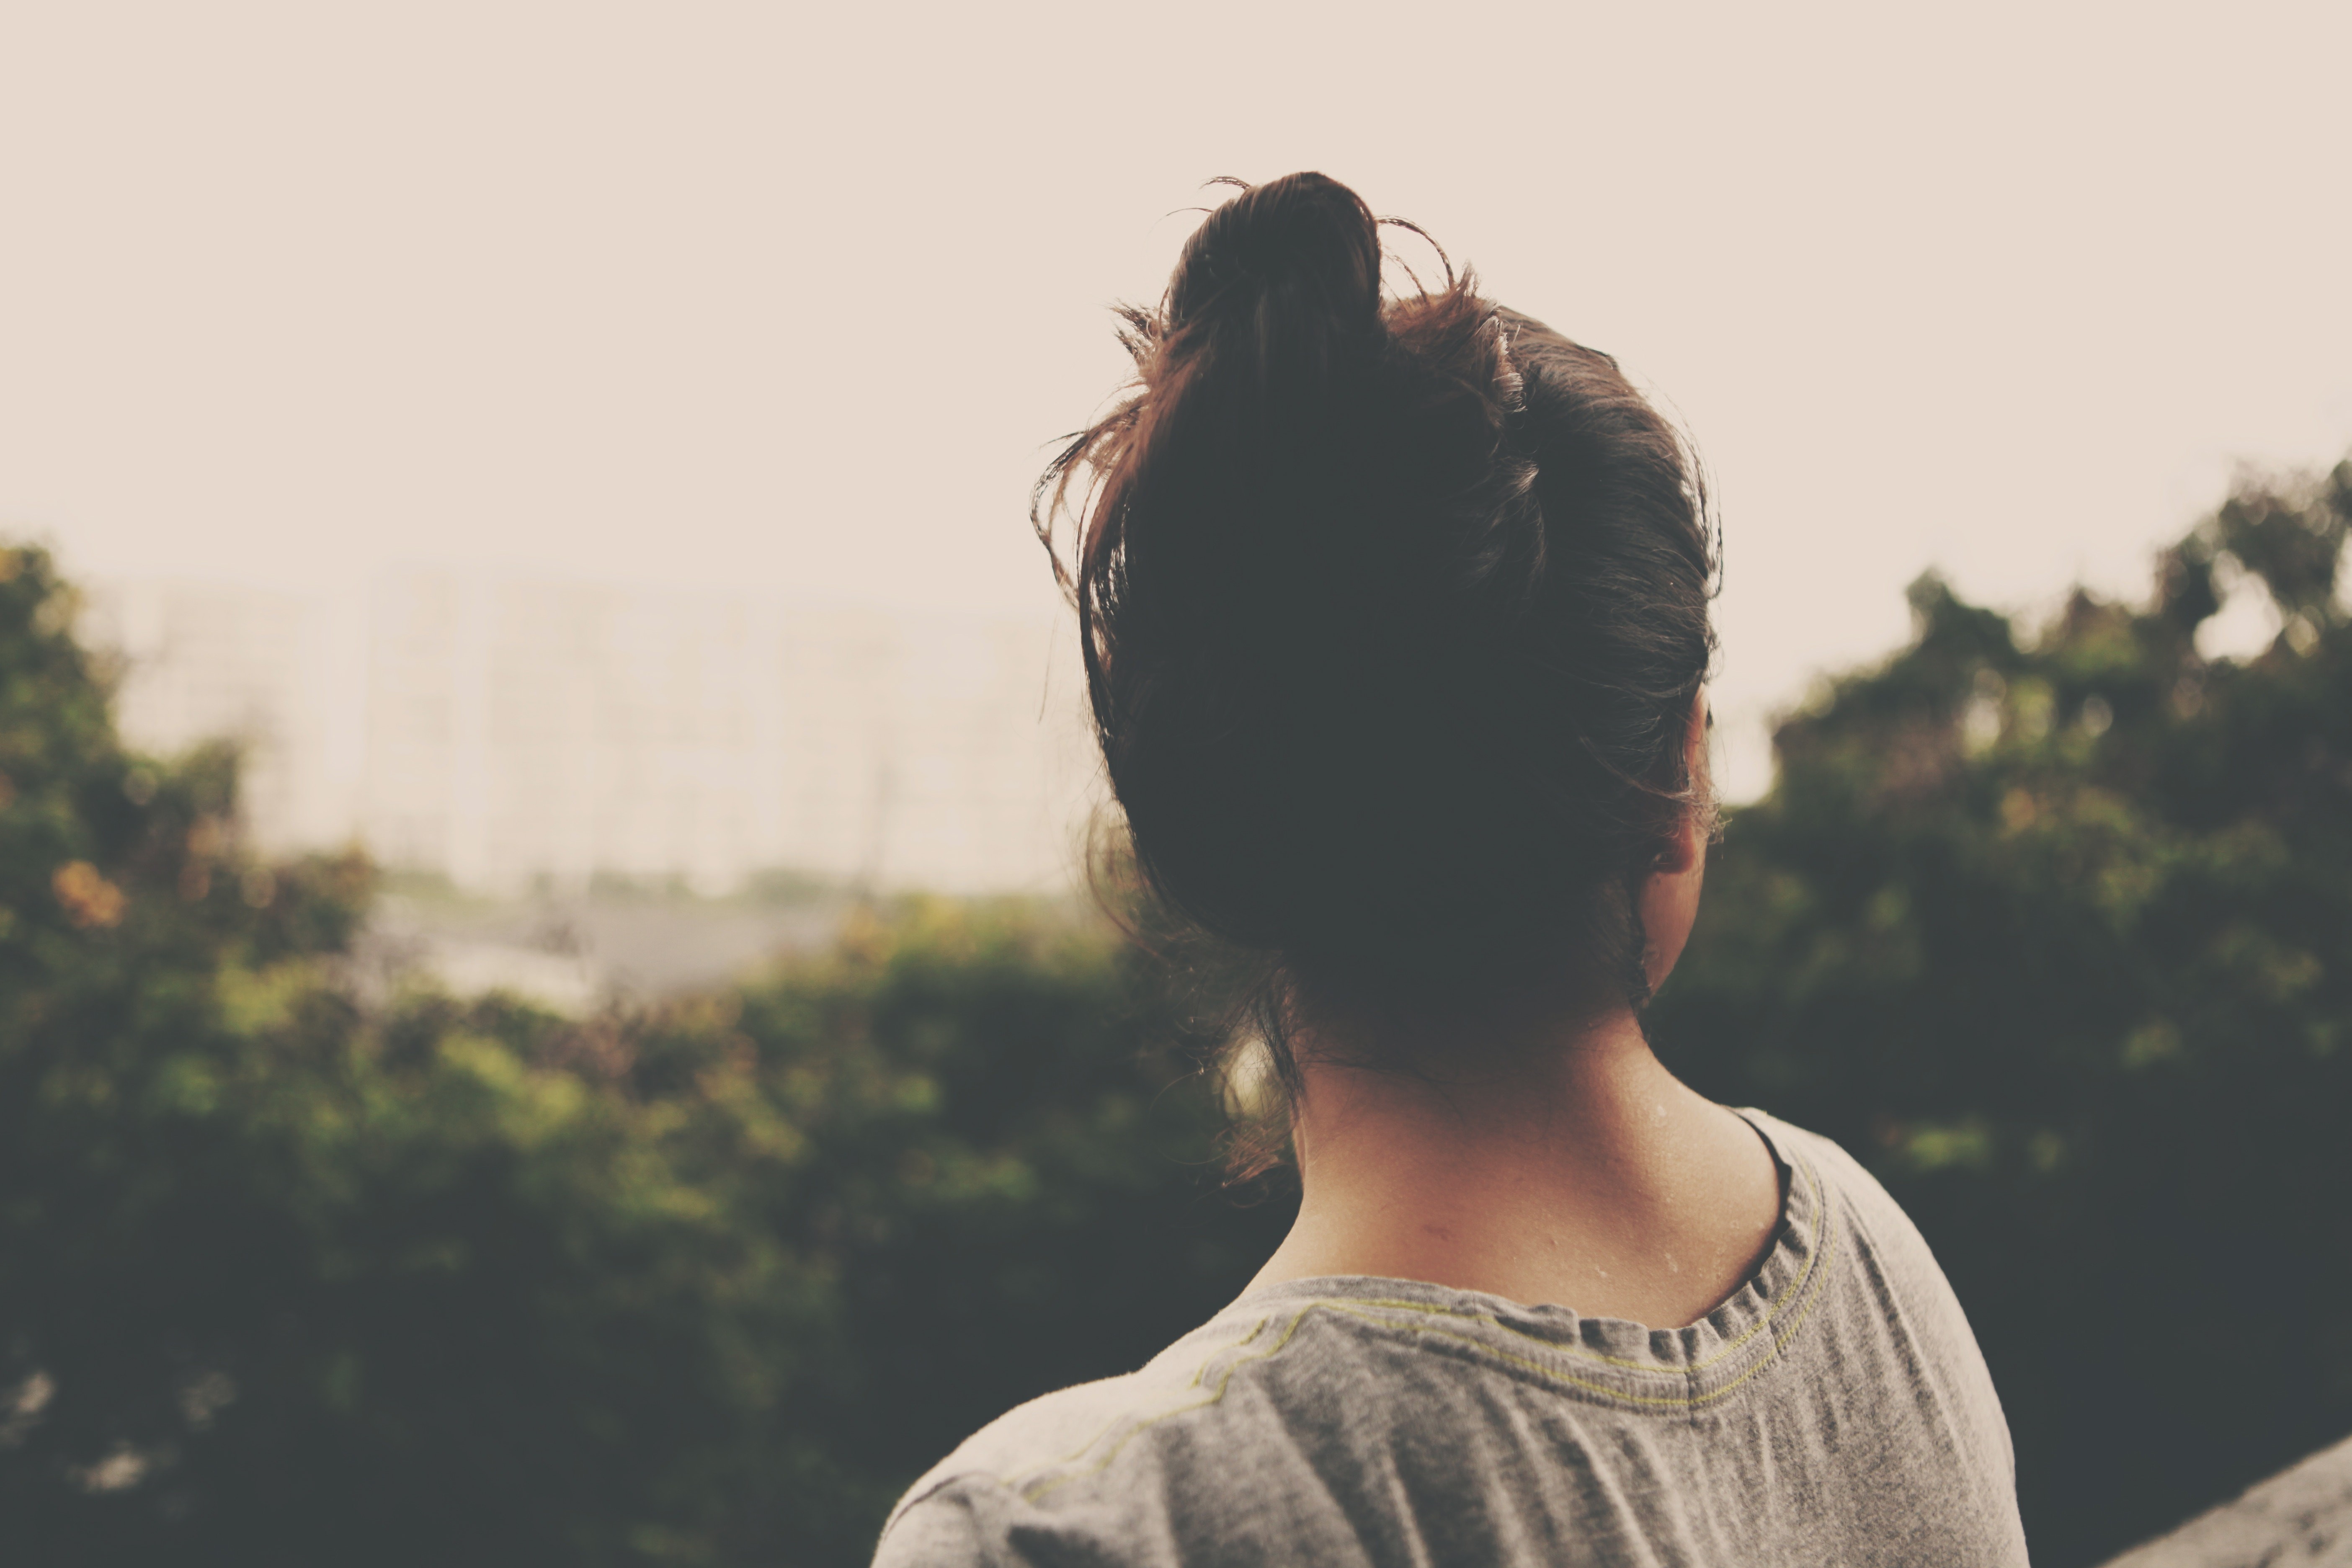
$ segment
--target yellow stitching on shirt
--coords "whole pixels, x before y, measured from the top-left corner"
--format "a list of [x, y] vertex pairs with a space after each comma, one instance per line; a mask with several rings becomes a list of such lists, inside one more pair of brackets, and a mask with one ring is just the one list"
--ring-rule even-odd
[[1722, 1387], [1691, 1401], [1693, 1408], [1722, 1399], [1772, 1363], [1799, 1331], [1820, 1299], [1827, 1279], [1827, 1266], [1833, 1248], [1835, 1233], [1825, 1209], [1816, 1226], [1822, 1236], [1821, 1268], [1813, 1271], [1818, 1278], [1802, 1306], [1782, 1332], [1773, 1341], [1769, 1353], [1759, 1358], [1755, 1364]]
[[[1767, 1326], [1811, 1276], [1820, 1260], [1821, 1247], [1817, 1245], [1808, 1255], [1805, 1268], [1786, 1284], [1754, 1324], [1704, 1360], [1683, 1366], [1662, 1366], [1653, 1363], [1612, 1356], [1575, 1344], [1559, 1342], [1502, 1322], [1494, 1316], [1409, 1300], [1387, 1299], [1360, 1299], [1363, 1305], [1465, 1319], [1541, 1345], [1554, 1352], [1619, 1368], [1658, 1374], [1684, 1376], [1707, 1370], [1733, 1354]], [[1809, 1161], [1800, 1154], [1798, 1163], [1813, 1202], [1815, 1241], [1820, 1239], [1825, 1201], [1822, 1186]]]
[[[1030, 1465], [1027, 1469], [1016, 1469], [1011, 1477], [1000, 1477], [1006, 1486], [1018, 1488], [1018, 1484], [1052, 1469], [1061, 1469], [1062, 1465], [1076, 1465], [1087, 1456], [1087, 1452], [1119, 1428], [1119, 1423], [1128, 1418], [1120, 1412], [1108, 1426], [1078, 1446], [1068, 1457], [1056, 1460], [1046, 1460], [1044, 1465]], [[1216, 1365], [1216, 1359], [1230, 1350], [1244, 1350], [1247, 1344], [1265, 1331], [1265, 1326], [1275, 1321], [1271, 1313], [1250, 1327], [1249, 1331], [1231, 1344], [1221, 1344], [1203, 1357], [1192, 1374], [1192, 1383], [1184, 1385], [1190, 1389], [1200, 1387], [1200, 1380], [1209, 1374], [1209, 1368]], [[1298, 1333], [1298, 1323], [1291, 1323], [1291, 1333]], [[1233, 1377], [1233, 1367], [1225, 1368], [1225, 1377]], [[1223, 1384], [1218, 1384], [1218, 1396], [1223, 1396]], [[1182, 1405], [1196, 1412], [1200, 1405]], [[1176, 1411], [1167, 1411], [1167, 1415], [1176, 1415]], [[1162, 1415], [1155, 1415], [1151, 1420], [1162, 1420]], [[1275, 1350], [1282, 1350], [1282, 1344], [1275, 1344]], [[1240, 1361], [1234, 1361], [1234, 1366], [1240, 1366]], [[1282, 1335], [1285, 1341], [1292, 1335]], [[1213, 1399], [1205, 1404], [1217, 1404]]]
[[[1692, 1402], [1690, 1394], [1652, 1395], [1632, 1394], [1565, 1373], [1532, 1359], [1498, 1349], [1476, 1336], [1446, 1329], [1423, 1326], [1414, 1328], [1415, 1334], [1453, 1340], [1474, 1346], [1495, 1358], [1529, 1370], [1553, 1381], [1601, 1394], [1611, 1397], [1644, 1405], [1685, 1405]], [[1339, 1301], [1317, 1304], [1377, 1323], [1382, 1321]], [[1679, 1370], [1642, 1366], [1643, 1371]], [[1557, 1350], [1549, 1342], [1537, 1342]]]
[[[1802, 1325], [1821, 1296], [1835, 1240], [1825, 1203], [1816, 1217], [1816, 1230], [1821, 1238], [1816, 1262], [1801, 1279], [1811, 1279], [1814, 1283], [1800, 1310], [1755, 1364], [1724, 1385], [1705, 1394], [1646, 1395], [1625, 1393], [1562, 1373], [1532, 1360], [1498, 1350], [1471, 1335], [1427, 1328], [1415, 1331], [1468, 1342], [1504, 1361], [1528, 1368], [1553, 1381], [1601, 1393], [1613, 1398], [1642, 1405], [1675, 1405], [1695, 1408], [1720, 1400], [1769, 1365]], [[1686, 1371], [1693, 1375], [1700, 1368], [1694, 1366]]]
[[[1076, 1470], [1023, 1493], [1025, 1500], [1034, 1502], [1067, 1481], [1096, 1473], [1107, 1468], [1135, 1436], [1146, 1428], [1178, 1415], [1210, 1406], [1221, 1402], [1234, 1373], [1243, 1363], [1269, 1359], [1285, 1348], [1310, 1313], [1324, 1303], [1312, 1301], [1294, 1319], [1289, 1326], [1273, 1344], [1254, 1355], [1238, 1357], [1227, 1366], [1215, 1389], [1207, 1398], [1190, 1405], [1179, 1405], [1136, 1423], [1093, 1465], [1082, 1470]], [[1116, 1427], [1118, 1423], [1115, 1422], [1087, 1446], [1091, 1447]], [[1008, 1480], [1005, 1484], [1011, 1487], [1014, 1484]], [[1256, 1337], [1254, 1330], [1250, 1339]]]
[[[1825, 1194], [1808, 1162], [1801, 1159], [1815, 1205], [1814, 1226], [1817, 1244], [1802, 1274], [1770, 1304], [1765, 1317], [1723, 1352], [1727, 1354], [1767, 1324], [1781, 1304], [1809, 1280], [1812, 1285], [1801, 1308], [1755, 1364], [1721, 1387], [1704, 1394], [1647, 1395], [1628, 1393], [1566, 1373], [1531, 1359], [1501, 1350], [1473, 1335], [1423, 1326], [1414, 1331], [1455, 1340], [1549, 1380], [1634, 1405], [1695, 1408], [1721, 1400], [1764, 1370], [1796, 1334], [1821, 1297], [1835, 1241], [1835, 1229]], [[1490, 1316], [1450, 1312], [1420, 1303], [1324, 1300], [1308, 1302], [1273, 1344], [1255, 1354], [1234, 1358], [1206, 1399], [1172, 1407], [1134, 1424], [1093, 1464], [1020, 1492], [1032, 1504], [1067, 1482], [1105, 1470], [1138, 1433], [1171, 1417], [1221, 1403], [1238, 1368], [1249, 1363], [1271, 1359], [1286, 1346], [1310, 1314], [1318, 1310], [1338, 1311], [1378, 1323], [1365, 1307], [1406, 1307], [1436, 1314], [1468, 1318], [1544, 1345], [1552, 1351], [1573, 1350], [1496, 1322]], [[1196, 1388], [1217, 1356], [1254, 1342], [1270, 1319], [1262, 1319], [1245, 1338], [1210, 1354], [1190, 1384]], [[1024, 1473], [1031, 1476], [1074, 1462], [1117, 1427], [1116, 1420], [1070, 1457]], [[1687, 1378], [1723, 1359], [1720, 1355], [1686, 1368], [1659, 1368], [1619, 1362], [1643, 1371], [1676, 1373]], [[1010, 1489], [1021, 1490], [1016, 1478], [1000, 1478]], [[1584, 1352], [1597, 1360], [1616, 1360]]]
[[1239, 1340], [1213, 1352], [1203, 1360], [1187, 1386], [1198, 1387], [1216, 1356], [1228, 1351], [1244, 1348], [1255, 1341], [1271, 1319], [1270, 1315], [1261, 1317], [1247, 1334]]
[[[1016, 1486], [1023, 1481], [1065, 1465], [1076, 1465], [1087, 1456], [1087, 1452], [1119, 1428], [1119, 1422], [1127, 1419], [1127, 1414], [1123, 1411], [1110, 1419], [1110, 1424], [1078, 1446], [1068, 1457], [1056, 1460], [1046, 1460], [1044, 1465], [1030, 1465], [1027, 1469], [1019, 1469], [1009, 1477], [1000, 1477], [1000, 1481], [1004, 1481], [1004, 1486]], [[1247, 1344], [1265, 1331], [1265, 1326], [1275, 1321], [1272, 1314], [1265, 1314], [1249, 1328], [1249, 1331], [1231, 1344], [1221, 1344], [1203, 1357], [1192, 1374], [1192, 1379], [1184, 1385], [1190, 1389], [1197, 1389], [1202, 1377], [1209, 1375], [1209, 1368], [1216, 1365], [1216, 1359], [1230, 1350], [1244, 1350]], [[1233, 1368], [1225, 1368], [1225, 1375], [1233, 1378]], [[1291, 1323], [1291, 1331], [1296, 1331], [1299, 1323]], [[1185, 1408], [1200, 1408], [1200, 1405], [1185, 1405]], [[1151, 1419], [1160, 1421], [1160, 1415]], [[1275, 1350], [1282, 1350], [1278, 1343]], [[1173, 1411], [1169, 1411], [1169, 1415], [1173, 1415]]]

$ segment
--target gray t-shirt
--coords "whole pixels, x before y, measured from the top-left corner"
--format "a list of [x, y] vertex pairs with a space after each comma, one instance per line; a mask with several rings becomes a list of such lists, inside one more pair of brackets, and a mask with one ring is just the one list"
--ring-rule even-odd
[[1664, 1331], [1413, 1281], [1361, 1277], [1302, 1279], [1250, 1293], [1132, 1373], [1051, 1394], [1012, 1411], [967, 1441], [910, 1489], [885, 1527], [877, 1568], [990, 1565], [1285, 1565], [1616, 1564], [1815, 1568], [1849, 1564], [2023, 1565], [2011, 1438], [1988, 1373], [1956, 1298], [1919, 1234], [1877, 1182], [1832, 1142], [1748, 1110], [1782, 1165], [1786, 1206], [1773, 1246], [1754, 1279], [1697, 1324]]

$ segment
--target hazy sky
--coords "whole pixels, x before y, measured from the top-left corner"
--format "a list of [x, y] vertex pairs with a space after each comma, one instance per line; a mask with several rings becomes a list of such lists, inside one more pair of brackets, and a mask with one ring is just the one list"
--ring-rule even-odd
[[1993, 603], [2045, 605], [2072, 577], [2138, 592], [2148, 552], [2217, 499], [2234, 461], [2322, 462], [2352, 444], [2352, 138], [2342, 117], [2352, 8], [2343, 4], [1890, 6], [730, 5], [688, 4], [77, 4], [0, 10], [0, 529], [47, 537], [75, 569], [311, 585], [352, 580], [385, 561], [437, 560], [895, 603], [1033, 608], [1049, 593], [1023, 512], [1048, 438], [1082, 422], [1120, 376], [1105, 303], [1157, 294], [1207, 177], [1321, 167], [1434, 234], [1507, 301], [1615, 354], [1690, 426], [1713, 471], [1730, 537], [1719, 707], [1746, 726], [1822, 668], [1883, 651], [1906, 627], [1900, 587], [1931, 563]]

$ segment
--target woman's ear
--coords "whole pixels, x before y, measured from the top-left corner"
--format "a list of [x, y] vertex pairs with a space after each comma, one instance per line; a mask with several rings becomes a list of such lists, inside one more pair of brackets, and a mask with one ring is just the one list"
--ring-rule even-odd
[[1716, 815], [1713, 805], [1709, 748], [1713, 718], [1703, 689], [1693, 700], [1690, 719], [1685, 728], [1683, 778], [1686, 781], [1685, 807], [1656, 866], [1657, 872], [1669, 876], [1685, 873], [1703, 865], [1707, 846], [1713, 837]]
[[1647, 976], [1654, 990], [1663, 983], [1679, 957], [1696, 919], [1707, 847], [1712, 838], [1715, 816], [1708, 762], [1709, 712], [1703, 689], [1695, 699], [1685, 737], [1685, 773], [1687, 784], [1681, 811], [1640, 894]]

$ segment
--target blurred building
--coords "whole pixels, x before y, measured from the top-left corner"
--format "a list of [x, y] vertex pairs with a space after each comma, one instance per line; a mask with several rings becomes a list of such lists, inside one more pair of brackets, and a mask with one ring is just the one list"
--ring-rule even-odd
[[247, 812], [273, 845], [329, 840], [350, 832], [350, 817], [327, 773], [331, 749], [326, 731], [337, 695], [317, 641], [321, 626], [313, 606], [295, 595], [214, 584], [148, 580], [88, 585], [79, 631], [86, 644], [117, 658], [123, 676], [115, 700], [117, 723], [134, 746], [156, 754], [174, 755], [207, 741], [233, 739], [243, 752], [242, 793]]
[[387, 866], [444, 874], [462, 889], [495, 893], [581, 889], [600, 875], [685, 881], [714, 894], [775, 869], [843, 881], [969, 891], [1063, 886], [1090, 775], [1067, 631], [1047, 619], [792, 606], [756, 598], [420, 570], [387, 575], [348, 604], [183, 581], [101, 583], [90, 595], [85, 634], [124, 658], [118, 718], [131, 744], [166, 754], [219, 734], [247, 747], [247, 809], [256, 836], [278, 849], [360, 839]]

